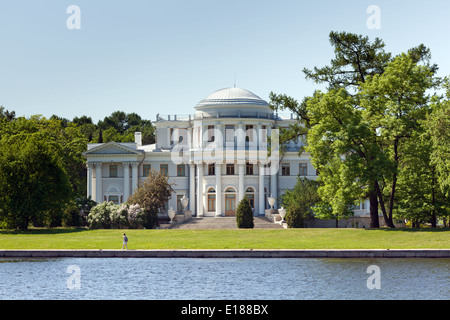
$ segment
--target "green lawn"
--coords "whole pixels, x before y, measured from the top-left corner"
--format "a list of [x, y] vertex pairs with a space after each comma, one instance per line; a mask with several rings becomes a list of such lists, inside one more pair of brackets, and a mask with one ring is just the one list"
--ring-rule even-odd
[[242, 229], [232, 230], [228, 229], [218, 230], [98, 230], [76, 229], [58, 229], [34, 229], [24, 232], [1, 230], [0, 235], [0, 249], [120, 249], [122, 244], [122, 233], [126, 233], [129, 239], [128, 248], [133, 249], [388, 249], [408, 249], [421, 248], [450, 249], [450, 229], [444, 229], [423, 229], [419, 230], [411, 229], [381, 230], [347, 229], [253, 229], [246, 230]]

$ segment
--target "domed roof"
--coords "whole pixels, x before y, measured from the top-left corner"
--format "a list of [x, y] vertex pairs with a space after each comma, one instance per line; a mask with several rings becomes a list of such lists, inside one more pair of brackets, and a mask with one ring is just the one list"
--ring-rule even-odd
[[198, 103], [196, 107], [213, 106], [227, 106], [246, 105], [261, 106], [268, 107], [268, 103], [253, 93], [247, 90], [239, 88], [226, 88], [217, 91], [213, 93]]

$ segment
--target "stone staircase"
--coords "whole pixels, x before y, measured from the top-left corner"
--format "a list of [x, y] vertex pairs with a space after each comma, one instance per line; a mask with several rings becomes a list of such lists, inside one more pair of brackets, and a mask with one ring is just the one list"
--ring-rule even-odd
[[[236, 217], [200, 217], [202, 218], [193, 217], [188, 221], [184, 223], [172, 225], [170, 229], [238, 229], [236, 223]], [[263, 217], [254, 217], [254, 229], [284, 229], [280, 224], [270, 222], [267, 218]]]

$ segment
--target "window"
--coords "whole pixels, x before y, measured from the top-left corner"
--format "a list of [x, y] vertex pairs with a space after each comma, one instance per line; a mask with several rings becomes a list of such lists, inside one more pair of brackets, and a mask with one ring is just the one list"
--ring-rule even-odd
[[307, 173], [307, 163], [300, 163], [299, 166], [299, 176], [305, 176], [309, 175]]
[[213, 125], [209, 125], [207, 128], [208, 136], [208, 142], [213, 142], [214, 140], [214, 127]]
[[261, 142], [266, 143], [267, 141], [267, 128], [264, 124], [261, 128], [260, 136], [261, 138]]
[[253, 128], [254, 128], [253, 125], [246, 125], [246, 142], [251, 141], [253, 141], [254, 136], [253, 131], [254, 131]]
[[111, 196], [113, 195], [109, 196], [109, 201], [114, 203], [115, 204], [119, 204], [119, 197], [117, 196]]
[[208, 196], [207, 204], [208, 212], [214, 212], [216, 209], [216, 192], [214, 188], [210, 188], [208, 191]]
[[290, 164], [285, 164], [287, 163], [283, 164], [282, 165], [282, 176], [289, 176], [290, 174]]
[[118, 176], [118, 166], [116, 165], [110, 165], [109, 170], [110, 175], [108, 175], [112, 178], [117, 178]]
[[151, 169], [151, 165], [143, 165], [143, 175], [144, 177], [148, 177], [150, 174]]
[[234, 125], [226, 125], [226, 132], [225, 130], [226, 136], [226, 142], [234, 142]]
[[179, 164], [181, 165], [177, 165], [177, 176], [180, 177], [184, 177], [185, 175], [185, 165], [183, 164]]
[[247, 161], [246, 166], [246, 175], [252, 175], [254, 174], [253, 169], [254, 167], [252, 163], [248, 163]]
[[208, 175], [212, 176], [215, 175], [215, 165], [213, 164], [208, 164]]
[[226, 167], [226, 175], [234, 175], [235, 173], [235, 168], [234, 164], [227, 164]]
[[160, 167], [160, 174], [166, 176], [168, 176], [168, 164], [161, 164]]

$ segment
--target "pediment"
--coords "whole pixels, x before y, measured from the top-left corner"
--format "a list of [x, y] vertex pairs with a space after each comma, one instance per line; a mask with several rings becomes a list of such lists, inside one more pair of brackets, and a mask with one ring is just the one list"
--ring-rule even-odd
[[128, 155], [126, 154], [133, 155], [137, 155], [143, 153], [136, 149], [136, 145], [132, 143], [124, 143], [111, 142], [103, 144], [94, 144], [88, 145], [88, 150], [82, 154], [86, 156], [91, 155]]

